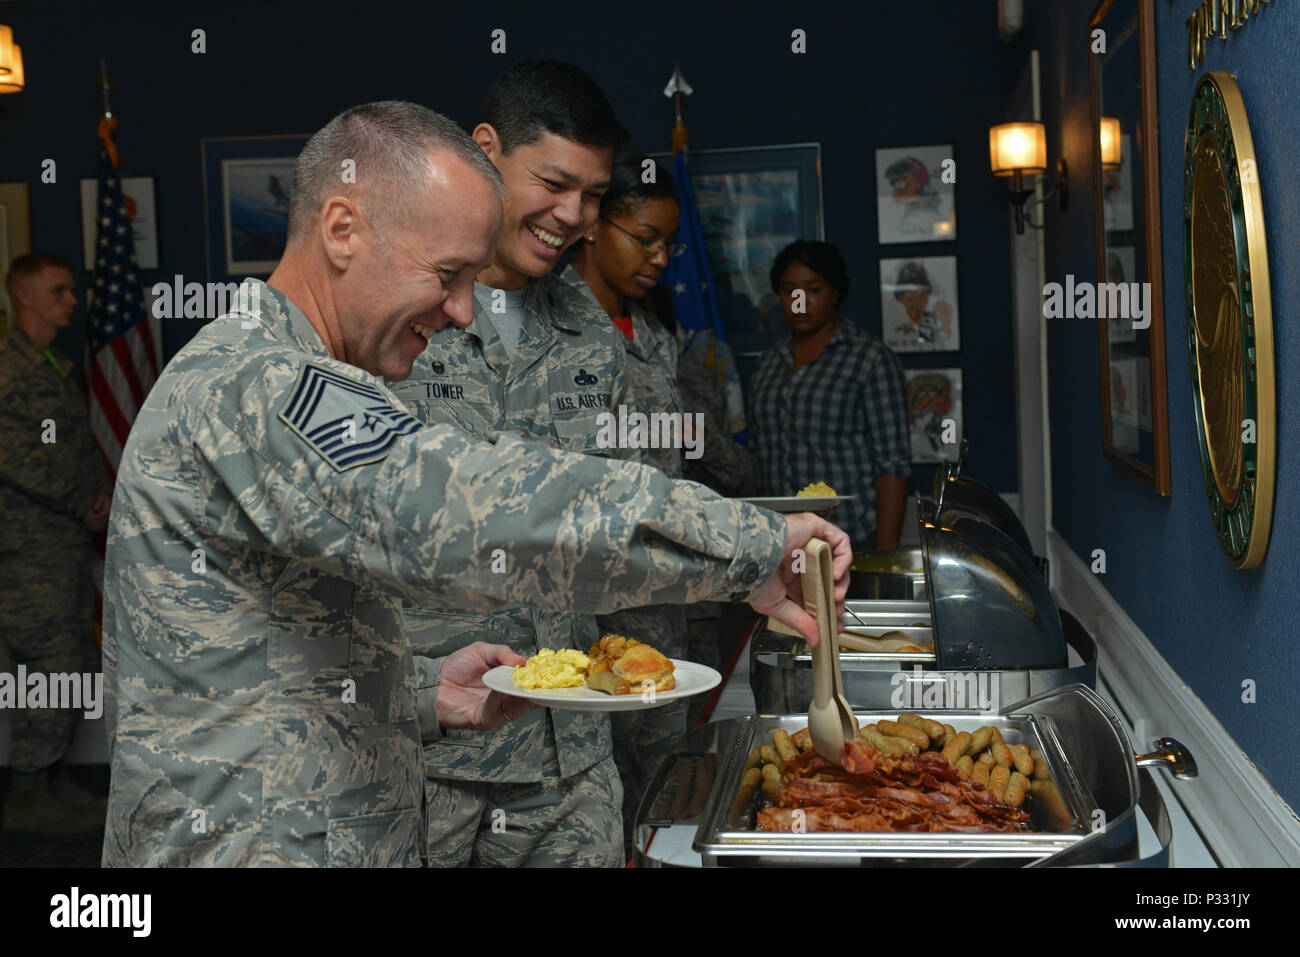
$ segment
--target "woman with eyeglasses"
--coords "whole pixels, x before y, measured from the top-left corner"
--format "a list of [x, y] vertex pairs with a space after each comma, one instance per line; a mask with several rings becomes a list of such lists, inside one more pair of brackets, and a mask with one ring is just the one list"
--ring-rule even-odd
[[[644, 301], [671, 257], [679, 256], [686, 247], [676, 241], [680, 203], [670, 174], [660, 164], [634, 153], [614, 158], [610, 187], [602, 198], [599, 217], [578, 246], [576, 258], [563, 277], [598, 303], [623, 334], [615, 336], [626, 346], [628, 386], [637, 411], [647, 416], [666, 412], [684, 423], [680, 393], [676, 381], [678, 353], [673, 321], [665, 310], [651, 310]], [[614, 754], [624, 786], [624, 833], [630, 848], [634, 811], [659, 764], [686, 731], [687, 704], [681, 701], [661, 708], [613, 714]], [[684, 606], [666, 605], [621, 611], [597, 618], [601, 632], [612, 632], [647, 643], [672, 659], [687, 657], [687, 627]], [[642, 448], [640, 462], [658, 467], [672, 478], [681, 478], [683, 469], [682, 441], [676, 447]]]
[[[678, 353], [672, 316], [657, 314], [645, 301], [670, 259], [680, 255], [686, 247], [676, 241], [680, 205], [671, 176], [660, 164], [639, 154], [623, 154], [614, 159], [610, 186], [602, 198], [598, 218], [578, 246], [575, 262], [564, 272], [564, 278], [597, 302], [623, 334], [618, 337], [627, 349], [629, 385], [638, 402], [637, 411], [644, 413], [682, 413], [680, 394], [676, 382]], [[682, 450], [678, 448], [643, 448], [641, 462], [655, 466], [676, 479], [682, 475]]]

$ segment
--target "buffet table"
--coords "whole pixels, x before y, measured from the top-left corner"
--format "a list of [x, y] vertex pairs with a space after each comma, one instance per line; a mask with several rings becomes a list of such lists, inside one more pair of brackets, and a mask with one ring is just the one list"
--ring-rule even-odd
[[[681, 793], [674, 801], [661, 801], [653, 817], [648, 806], [662, 796], [662, 788], [652, 787], [638, 814], [638, 823], [650, 818], [659, 823], [638, 825], [638, 866], [702, 867], [703, 860], [693, 847], [708, 788], [705, 774], [690, 793]], [[1137, 814], [1139, 853], [1138, 866], [1155, 861], [1155, 866], [1212, 867], [1217, 865], [1174, 796], [1174, 788], [1184, 785], [1156, 774], [1150, 777], [1163, 802], [1171, 838], [1163, 849], [1155, 825], [1146, 814]], [[742, 717], [755, 713], [755, 704], [749, 678], [750, 650], [747, 645], [727, 677], [707, 725], [692, 730], [677, 747], [680, 754], [723, 753]], [[1149, 743], [1135, 740], [1133, 728], [1124, 719], [1105, 683], [1099, 675], [1097, 693], [1117, 712], [1135, 746], [1142, 749]]]

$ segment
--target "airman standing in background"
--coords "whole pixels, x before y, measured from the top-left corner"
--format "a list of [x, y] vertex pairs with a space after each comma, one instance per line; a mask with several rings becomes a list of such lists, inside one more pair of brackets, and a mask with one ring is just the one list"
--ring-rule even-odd
[[[100, 671], [93, 635], [92, 533], [105, 527], [109, 513], [111, 485], [91, 434], [83, 395], [72, 376], [73, 362], [52, 347], [57, 333], [70, 324], [77, 302], [71, 267], [59, 257], [29, 253], [13, 260], [6, 281], [13, 310], [13, 327], [0, 344], [0, 568], [0, 625], [15, 674], [21, 664], [27, 673], [86, 674]], [[74, 735], [83, 711], [71, 708], [15, 708], [11, 725], [12, 782], [4, 812], [5, 829], [66, 835], [102, 827], [105, 801], [76, 786], [58, 765]]]

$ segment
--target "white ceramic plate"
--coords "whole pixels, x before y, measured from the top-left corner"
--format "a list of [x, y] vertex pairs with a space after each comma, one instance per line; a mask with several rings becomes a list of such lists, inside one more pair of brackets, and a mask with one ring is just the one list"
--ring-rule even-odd
[[645, 695], [639, 693], [624, 695], [612, 695], [597, 691], [585, 686], [550, 690], [520, 688], [513, 680], [513, 666], [498, 666], [484, 673], [483, 683], [493, 690], [512, 696], [525, 698], [537, 704], [559, 710], [612, 712], [642, 710], [661, 706], [712, 690], [722, 682], [720, 672], [702, 664], [671, 658], [677, 685], [673, 690]]
[[748, 497], [741, 500], [782, 513], [823, 511], [834, 507], [843, 502], [852, 500], [855, 496], [808, 496], [802, 497], [793, 496], [789, 497]]

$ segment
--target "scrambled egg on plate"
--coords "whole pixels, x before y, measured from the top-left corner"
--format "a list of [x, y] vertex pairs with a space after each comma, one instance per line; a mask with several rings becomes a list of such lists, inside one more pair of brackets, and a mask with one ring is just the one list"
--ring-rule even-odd
[[543, 648], [524, 665], [513, 668], [513, 677], [516, 684], [523, 689], [555, 689], [585, 686], [589, 659], [587, 655], [575, 649], [565, 649], [554, 651]]
[[837, 495], [836, 491], [830, 486], [823, 482], [817, 482], [809, 485], [804, 488], [797, 493], [797, 497], [833, 497]]

